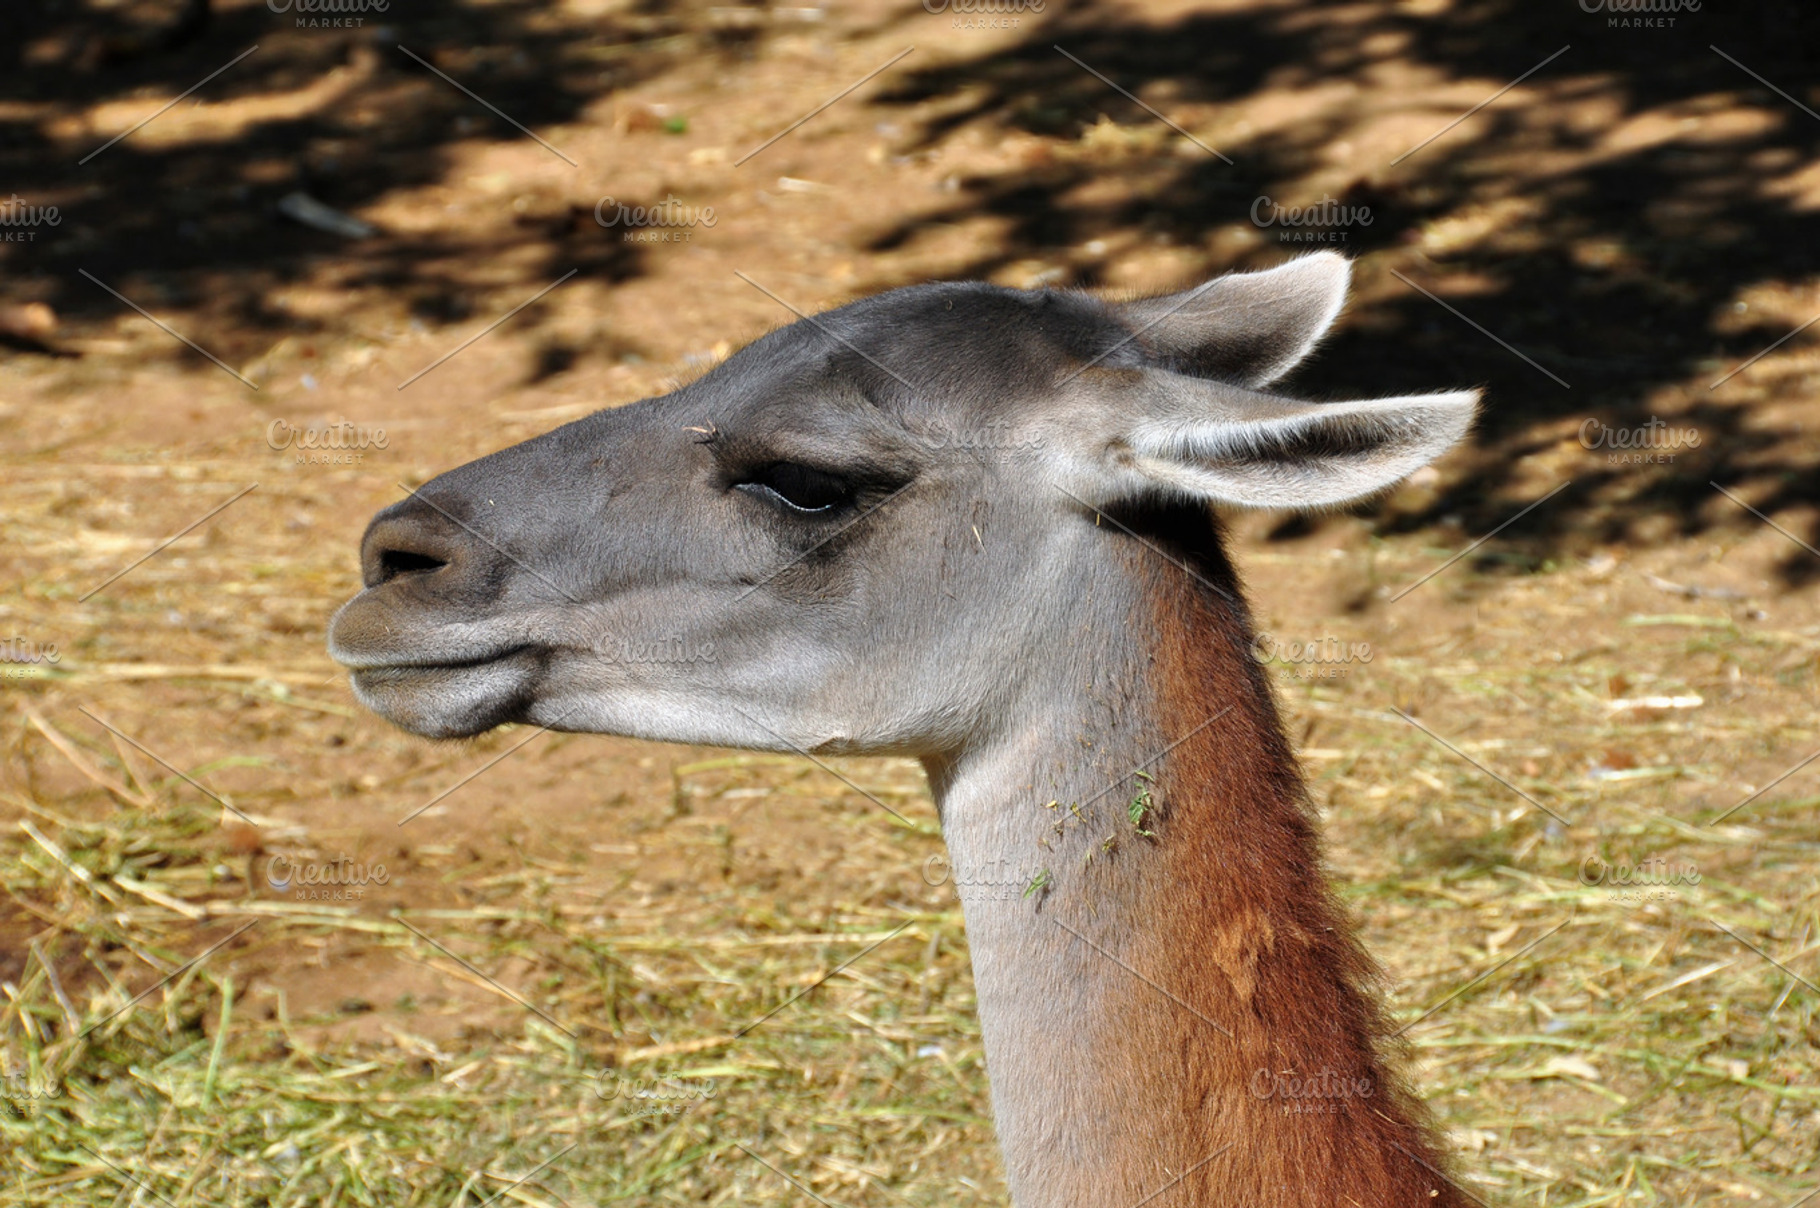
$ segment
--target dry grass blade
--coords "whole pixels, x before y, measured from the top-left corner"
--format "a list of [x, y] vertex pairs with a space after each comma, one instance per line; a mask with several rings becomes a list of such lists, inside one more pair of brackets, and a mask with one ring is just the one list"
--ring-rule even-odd
[[98, 769], [70, 740], [59, 732], [35, 710], [27, 706], [24, 711], [26, 718], [85, 778], [105, 789], [123, 801], [144, 809], [154, 808], [154, 801]]

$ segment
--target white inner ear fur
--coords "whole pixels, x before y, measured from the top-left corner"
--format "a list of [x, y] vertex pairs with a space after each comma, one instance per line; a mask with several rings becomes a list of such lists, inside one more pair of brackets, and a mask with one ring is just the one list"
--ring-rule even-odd
[[1246, 384], [1258, 388], [1277, 380], [1306, 358], [1333, 325], [1343, 308], [1350, 283], [1351, 261], [1335, 252], [1317, 252], [1291, 261], [1272, 270], [1229, 278], [1232, 288], [1225, 293], [1217, 288], [1208, 292], [1216, 296], [1210, 304], [1217, 312], [1229, 309], [1238, 312], [1227, 321], [1243, 325], [1246, 308], [1263, 305], [1267, 299], [1293, 294], [1299, 303], [1295, 329], [1284, 333], [1288, 338], [1279, 357], [1258, 365], [1246, 379]]
[[1137, 414], [1115, 447], [1123, 446], [1123, 468], [1158, 488], [1243, 507], [1309, 509], [1335, 506], [1380, 491], [1439, 457], [1469, 431], [1479, 396], [1477, 390], [1316, 405], [1257, 395], [1243, 401], [1244, 415], [1225, 398], [1201, 415], [1183, 414], [1180, 396], [1166, 414]]
[[1226, 275], [1193, 290], [1124, 304], [1131, 318], [1154, 344], [1172, 355], [1194, 359], [1207, 354], [1216, 364], [1213, 375], [1256, 389], [1277, 380], [1305, 358], [1330, 329], [1344, 306], [1351, 274], [1351, 261], [1336, 252], [1324, 251], [1301, 256], [1269, 270]]

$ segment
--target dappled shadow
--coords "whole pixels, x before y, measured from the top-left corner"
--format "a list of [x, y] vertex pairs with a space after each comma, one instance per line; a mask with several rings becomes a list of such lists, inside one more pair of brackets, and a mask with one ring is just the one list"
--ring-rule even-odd
[[[484, 4], [376, 4], [362, 17], [302, 16], [290, 2], [208, 8], [188, 1], [19, 0], [0, 11], [7, 103], [0, 111], [0, 176], [32, 206], [57, 205], [61, 222], [29, 244], [0, 244], [6, 297], [47, 303], [68, 320], [106, 319], [121, 313], [121, 304], [79, 274], [84, 270], [150, 310], [177, 308], [209, 320], [212, 350], [237, 363], [267, 347], [276, 333], [310, 333], [321, 322], [286, 312], [272, 295], [281, 286], [306, 280], [332, 289], [388, 291], [414, 318], [431, 325], [465, 320], [503, 282], [552, 280], [571, 269], [610, 284], [641, 273], [639, 248], [610, 238], [532, 183], [499, 198], [496, 217], [431, 229], [380, 229], [365, 239], [311, 228], [285, 217], [280, 202], [297, 191], [343, 213], [446, 178], [457, 143], [528, 141], [526, 134], [434, 74], [427, 62], [532, 131], [577, 120], [600, 97], [663, 73], [687, 55], [740, 54], [752, 30], [716, 28], [704, 4], [642, 4], [584, 18], [529, 0]], [[108, 140], [173, 96], [206, 80], [193, 96], [102, 151]], [[566, 169], [557, 146], [550, 163]]]
[[[1540, 6], [1503, 0], [1265, 7], [1153, 20], [1085, 0], [1022, 15], [1016, 42], [931, 66], [893, 68], [869, 104], [911, 116], [896, 154], [937, 155], [976, 130], [1031, 145], [992, 169], [958, 173], [942, 206], [884, 208], [865, 251], [892, 252], [961, 222], [991, 222], [955, 275], [1000, 276], [1020, 262], [1063, 259], [1062, 282], [1098, 286], [1136, 249], [1185, 250], [1195, 275], [1268, 264], [1309, 246], [1253, 222], [1259, 197], [1301, 206], [1326, 197], [1371, 219], [1324, 232], [1362, 261], [1354, 316], [1290, 387], [1324, 398], [1486, 385], [1488, 406], [1464, 473], [1371, 509], [1380, 531], [1410, 531], [1456, 517], [1467, 533], [1485, 532], [1561, 480], [1572, 485], [1500, 535], [1536, 555], [1760, 523], [1710, 485], [1716, 480], [1768, 514], [1820, 502], [1820, 452], [1785, 404], [1810, 330], [1717, 388], [1713, 384], [1810, 318], [1820, 243], [1811, 236], [1820, 127], [1809, 59], [1820, 13], [1793, 3], [1675, 13], [1672, 26], [1630, 29], [1574, 0]], [[707, 55], [735, 62], [759, 50], [769, 25], [726, 18], [764, 5], [394, 4], [352, 29], [301, 28], [283, 5], [241, 4], [207, 15], [192, 0], [24, 0], [0, 12], [7, 73], [0, 115], [0, 166], [13, 191], [63, 211], [56, 239], [0, 244], [0, 296], [46, 303], [77, 324], [124, 313], [81, 269], [151, 309], [178, 308], [208, 321], [217, 352], [236, 364], [325, 321], [292, 312], [278, 295], [287, 284], [382, 295], [430, 327], [498, 311], [494, 290], [546, 284], [571, 269], [611, 285], [647, 271], [640, 245], [609, 239], [557, 187], [508, 179], [478, 219], [402, 224], [359, 239], [308, 228], [282, 216], [280, 200], [297, 191], [346, 212], [447, 183], [459, 143], [530, 141], [417, 60], [426, 60], [533, 130], [586, 118], [596, 101]], [[1630, 431], [1655, 418], [1701, 438], [1669, 460], [1617, 458], [1575, 440], [1582, 420]], [[540, 337], [531, 357], [533, 382], [568, 372], [582, 353], [571, 343]], [[232, 61], [194, 97], [96, 155], [113, 134]], [[939, 18], [909, 5], [850, 38], [926, 29]], [[1114, 91], [1108, 79], [1207, 135], [1201, 149]], [[1789, 583], [1820, 579], [1820, 559], [1791, 542], [1782, 568]], [[1534, 75], [1454, 128], [1448, 123], [1533, 67]], [[15, 352], [53, 351], [7, 336]], [[1813, 521], [1796, 535], [1820, 546]]]
[[[1375, 510], [1382, 530], [1410, 530], [1456, 515], [1472, 533], [1485, 531], [1549, 488], [1521, 458], [1567, 444], [1549, 467], [1572, 486], [1502, 535], [1544, 553], [1639, 537], [1641, 522], [1667, 512], [1679, 534], [1760, 523], [1709, 485], [1733, 486], [1765, 513], [1820, 502], [1813, 433], [1762, 410], [1779, 392], [1772, 360], [1711, 391], [1714, 382], [1812, 316], [1737, 305], [1759, 283], [1803, 282], [1820, 268], [1812, 214], [1820, 120], [1760, 84], [1713, 45], [1814, 108], [1810, 48], [1820, 30], [1820, 11], [1792, 3], [1675, 14], [1673, 25], [1629, 29], [1578, 5], [1471, 0], [1450, 5], [1349, 5], [1316, 15], [1298, 6], [1204, 15], [1140, 26], [1096, 4], [1049, 5], [1012, 50], [908, 75], [885, 100], [907, 108], [949, 95], [967, 98], [921, 129], [919, 149], [937, 148], [969, 122], [1115, 148], [1101, 115], [1132, 134], [1133, 151], [1040, 156], [1012, 170], [965, 176], [944, 210], [880, 228], [874, 249], [902, 248], [938, 225], [989, 215], [1004, 237], [968, 267], [977, 276], [1073, 248], [1072, 283], [1092, 286], [1121, 235], [1194, 249], [1204, 272], [1267, 265], [1311, 245], [1281, 241], [1282, 227], [1258, 231], [1251, 210], [1260, 196], [1308, 206], [1330, 192], [1303, 179], [1319, 175], [1339, 205], [1369, 208], [1371, 224], [1337, 227], [1350, 254], [1388, 253], [1360, 271], [1368, 300], [1290, 388], [1330, 398], [1485, 384], [1488, 404], [1469, 471], [1420, 502]], [[1072, 61], [1059, 48], [1163, 111], [1218, 116], [1269, 91], [1318, 100], [1295, 117], [1201, 150]], [[1392, 162], [1477, 102], [1438, 104], [1388, 138], [1383, 97], [1448, 81], [1511, 81], [1559, 52], [1530, 82], [1404, 159]], [[1630, 430], [1655, 418], [1701, 438], [1666, 462], [1584, 448], [1575, 436], [1582, 420]], [[1820, 559], [1790, 542], [1783, 570], [1790, 583], [1820, 578]], [[1095, 188], [1116, 172], [1142, 183], [1124, 191]], [[1418, 290], [1444, 298], [1494, 340]], [[1483, 99], [1495, 90], [1475, 82], [1457, 95]], [[1234, 227], [1262, 235], [1234, 242]]]

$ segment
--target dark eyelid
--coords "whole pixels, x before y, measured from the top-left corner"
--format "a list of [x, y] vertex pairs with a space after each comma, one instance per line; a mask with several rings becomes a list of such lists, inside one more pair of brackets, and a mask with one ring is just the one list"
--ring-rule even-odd
[[766, 484], [757, 482], [744, 482], [735, 484], [735, 489], [765, 496], [797, 513], [809, 515], [825, 513], [834, 510], [836, 505], [832, 503], [812, 508], [800, 506]]
[[851, 504], [859, 488], [844, 474], [823, 470], [805, 463], [789, 460], [776, 460], [752, 467], [737, 476], [730, 485], [765, 497], [775, 505], [784, 507], [799, 515], [818, 515], [838, 510]]

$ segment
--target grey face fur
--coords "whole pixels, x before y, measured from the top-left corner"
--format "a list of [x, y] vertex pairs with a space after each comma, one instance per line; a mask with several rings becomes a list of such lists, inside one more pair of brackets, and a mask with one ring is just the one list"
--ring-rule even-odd
[[597, 414], [443, 474], [375, 518], [362, 543], [364, 590], [334, 617], [329, 644], [365, 703], [404, 728], [431, 737], [469, 736], [505, 722], [746, 748], [913, 755], [942, 766], [1002, 732], [1037, 668], [1067, 641], [1056, 596], [1092, 590], [1099, 509], [1163, 498], [1283, 508], [1323, 508], [1382, 489], [1438, 455], [1468, 430], [1477, 393], [1312, 405], [1258, 392], [1304, 356], [1340, 311], [1350, 270], [1344, 258], [1323, 252], [1263, 273], [1225, 277], [1189, 293], [1119, 305], [1076, 294], [947, 283], [896, 290], [772, 332], [678, 392]]

